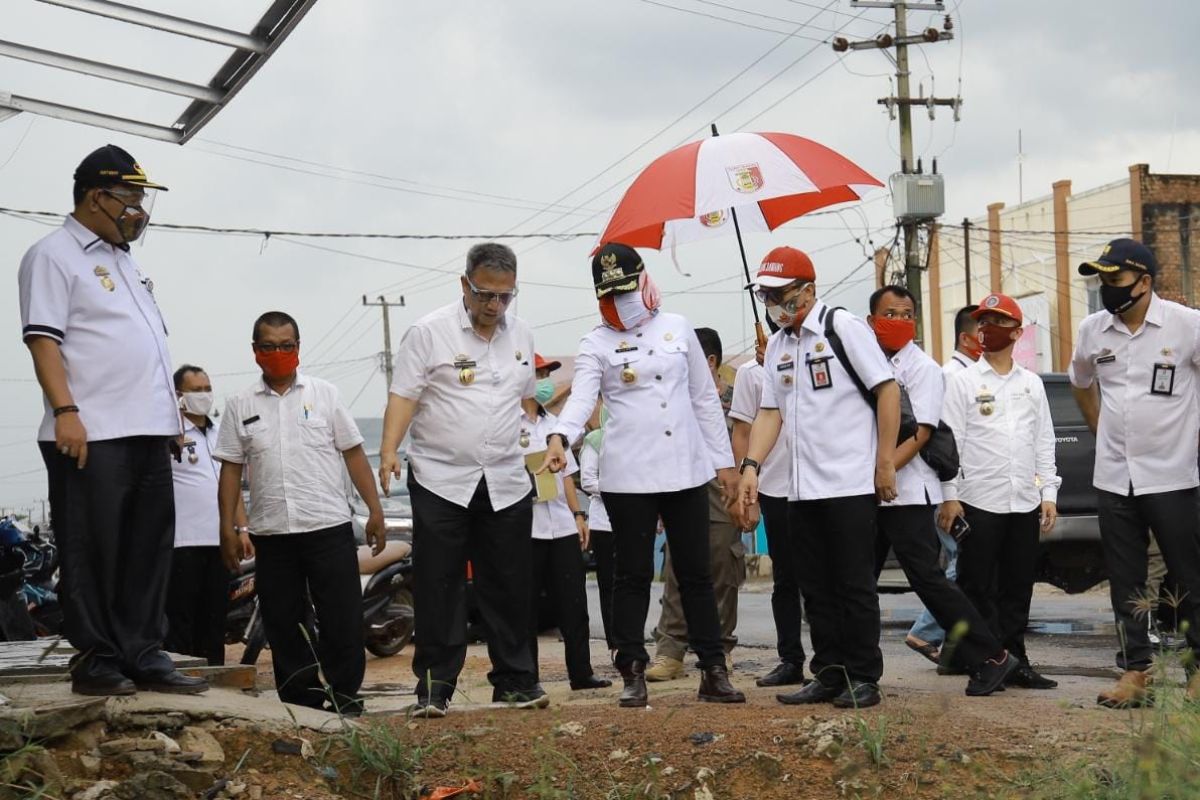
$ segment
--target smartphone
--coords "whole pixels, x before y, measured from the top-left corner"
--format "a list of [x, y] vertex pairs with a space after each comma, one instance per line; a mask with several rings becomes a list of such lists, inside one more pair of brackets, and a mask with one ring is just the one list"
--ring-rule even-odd
[[964, 538], [970, 533], [970, 527], [964, 517], [959, 516], [954, 519], [948, 532], [956, 542], [961, 543]]

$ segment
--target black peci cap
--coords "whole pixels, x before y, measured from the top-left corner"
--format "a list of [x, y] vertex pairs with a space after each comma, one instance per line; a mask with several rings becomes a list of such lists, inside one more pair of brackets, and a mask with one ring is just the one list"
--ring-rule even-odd
[[1111, 273], [1124, 269], [1136, 270], [1148, 273], [1152, 277], [1157, 275], [1158, 267], [1156, 260], [1151, 250], [1143, 244], [1129, 238], [1121, 238], [1110, 241], [1104, 248], [1100, 257], [1093, 261], [1081, 263], [1078, 268], [1079, 274], [1088, 276], [1102, 272]]
[[601, 247], [596, 253], [592, 262], [593, 279], [597, 298], [601, 298], [610, 293], [626, 293], [637, 289], [640, 276], [644, 269], [642, 259], [634, 249], [626, 245], [617, 243], [609, 243]]
[[167, 191], [167, 187], [150, 181], [142, 168], [128, 152], [117, 146], [110, 144], [89, 153], [78, 166], [74, 174], [74, 181], [79, 187], [90, 188], [115, 185], [123, 183], [145, 188]]

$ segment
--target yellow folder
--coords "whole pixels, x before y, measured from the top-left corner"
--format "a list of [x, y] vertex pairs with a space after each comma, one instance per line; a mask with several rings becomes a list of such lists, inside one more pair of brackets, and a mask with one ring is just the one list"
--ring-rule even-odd
[[526, 468], [534, 478], [534, 486], [536, 493], [535, 502], [541, 503], [550, 501], [558, 497], [559, 493], [556, 475], [548, 470], [540, 475], [536, 473], [542, 466], [546, 450], [526, 454], [525, 459]]

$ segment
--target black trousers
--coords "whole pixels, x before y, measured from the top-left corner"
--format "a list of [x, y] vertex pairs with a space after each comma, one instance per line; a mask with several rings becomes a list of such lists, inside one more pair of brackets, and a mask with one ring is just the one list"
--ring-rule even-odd
[[772, 611], [777, 633], [777, 650], [781, 661], [803, 668], [806, 658], [802, 638], [802, 618], [803, 614], [796, 549], [788, 525], [788, 499], [760, 494], [758, 499], [764, 523], [769, 553], [771, 560], [773, 586], [771, 600]]
[[164, 644], [168, 651], [205, 658], [211, 667], [224, 665], [225, 622], [228, 606], [230, 575], [222, 561], [219, 546], [189, 546], [176, 548], [173, 554], [166, 609], [168, 629]]
[[884, 666], [880, 646], [881, 621], [874, 569], [877, 501], [874, 494], [848, 497], [792, 502], [788, 503], [788, 522], [795, 548], [801, 589], [808, 618], [813, 651], [810, 668], [816, 678], [829, 687], [843, 684], [847, 679], [875, 683], [881, 677]]
[[591, 547], [596, 562], [596, 575], [602, 623], [607, 647], [611, 651], [616, 649], [612, 632], [612, 605], [615, 559], [615, 535], [610, 531], [592, 529], [590, 533]]
[[[278, 696], [285, 703], [321, 708], [328, 703], [338, 710], [357, 704], [365, 669], [361, 586], [358, 571], [357, 550], [350, 522], [336, 527], [301, 533], [252, 537], [256, 552], [256, 583], [265, 635], [270, 646]], [[304, 629], [310, 597], [318, 629], [317, 642], [311, 642]], [[328, 691], [321, 685], [318, 667], [329, 685]]]
[[586, 577], [579, 535], [549, 540], [532, 539], [532, 564], [530, 630], [530, 651], [536, 674], [538, 670], [538, 622], [537, 605], [542, 589], [546, 590], [550, 606], [554, 611], [554, 619], [564, 642], [565, 660], [569, 679], [576, 682], [593, 676], [590, 653], [590, 632], [585, 582]]
[[1003, 647], [980, 612], [972, 604], [960, 587], [946, 576], [940, 564], [941, 545], [937, 536], [934, 507], [930, 505], [882, 506], [878, 511], [878, 529], [877, 554], [880, 548], [886, 553], [886, 545], [890, 543], [911, 587], [947, 634], [947, 648], [953, 648], [953, 658], [964, 666], [974, 667], [1002, 652]]
[[959, 544], [957, 582], [973, 605], [983, 616], [1004, 647], [1023, 663], [1028, 664], [1025, 642], [1025, 632], [1028, 624], [1039, 546], [1039, 509], [1017, 513], [994, 513], [963, 504], [966, 520], [972, 530]]
[[648, 494], [601, 492], [615, 535], [615, 570], [613, 594], [613, 635], [618, 651], [617, 666], [622, 668], [634, 662], [649, 662], [644, 633], [653, 576], [653, 551], [658, 518], [662, 518], [679, 588], [690, 648], [696, 652], [701, 669], [726, 663], [709, 563], [709, 503], [706, 483], [688, 490]]
[[1147, 576], [1147, 553], [1149, 530], [1153, 531], [1172, 580], [1179, 588], [1183, 600], [1176, 611], [1179, 619], [1188, 622], [1186, 637], [1194, 655], [1200, 658], [1200, 541], [1196, 535], [1200, 524], [1200, 488], [1136, 496], [1124, 496], [1103, 491], [1098, 492], [1099, 525], [1110, 583], [1111, 600], [1122, 648], [1117, 654], [1116, 663], [1121, 669], [1145, 671], [1151, 666], [1153, 651], [1148, 636], [1149, 614], [1137, 610], [1137, 599], [1144, 593]]
[[78, 653], [71, 670], [79, 678], [118, 670], [132, 678], [148, 678], [174, 670], [171, 660], [161, 649], [166, 630], [165, 606], [174, 540], [174, 493], [166, 437], [132, 437], [89, 442], [87, 467], [78, 470], [76, 460], [58, 453], [53, 442], [38, 443], [48, 472], [52, 522], [60, 560], [59, 595], [64, 614], [63, 633]]
[[535, 664], [529, 649], [532, 540], [532, 501], [528, 497], [504, 509], [493, 510], [483, 478], [466, 509], [432, 493], [412, 479], [408, 481], [413, 510], [415, 646], [413, 662], [418, 698], [452, 698], [465, 660], [467, 645], [466, 571], [468, 559], [473, 568], [473, 590], [487, 630], [487, 647], [492, 666], [488, 679], [499, 693], [532, 689], [537, 683]]

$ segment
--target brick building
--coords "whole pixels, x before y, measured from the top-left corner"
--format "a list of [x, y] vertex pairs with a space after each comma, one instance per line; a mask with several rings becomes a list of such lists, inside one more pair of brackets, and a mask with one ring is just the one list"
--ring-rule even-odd
[[[1128, 178], [1074, 194], [1070, 179], [1054, 182], [1051, 194], [1010, 207], [1001, 202], [989, 204], [986, 215], [972, 219], [965, 237], [962, 226], [941, 226], [932, 238], [923, 307], [930, 354], [942, 362], [953, 350], [953, 321], [956, 310], [968, 302], [977, 302], [990, 291], [1001, 291], [1016, 298], [1022, 305], [1030, 330], [1022, 343], [1021, 362], [1043, 371], [1063, 371], [1070, 357], [1077, 328], [1083, 317], [1099, 309], [1098, 280], [1077, 275], [1078, 262], [1097, 256], [1106, 242], [1124, 235], [1142, 240], [1156, 253], [1161, 270], [1156, 289], [1163, 297], [1196, 306], [1200, 283], [1200, 175], [1154, 174], [1146, 163], [1130, 166]], [[966, 275], [968, 250], [971, 276]]]

